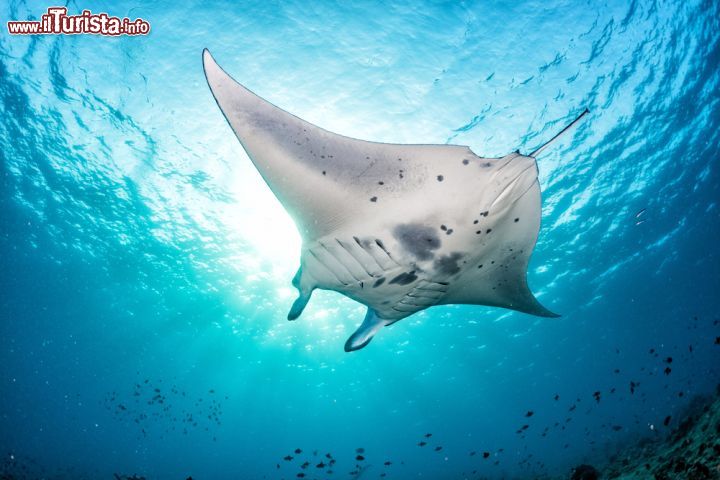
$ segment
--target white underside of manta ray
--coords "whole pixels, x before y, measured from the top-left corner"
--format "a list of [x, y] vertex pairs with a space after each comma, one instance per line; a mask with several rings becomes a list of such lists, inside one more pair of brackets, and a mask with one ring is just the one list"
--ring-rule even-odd
[[436, 304], [473, 304], [501, 307], [544, 317], [558, 316], [541, 305], [528, 288], [526, 277], [529, 258], [536, 242], [540, 226], [541, 202], [535, 157], [547, 144], [526, 157], [516, 152], [500, 158], [481, 158], [464, 145], [405, 145], [368, 142], [332, 133], [290, 114], [250, 92], [222, 70], [206, 49], [203, 53], [205, 75], [217, 103], [247, 153], [265, 181], [295, 221], [303, 240], [299, 269], [292, 282], [300, 292], [287, 317], [294, 321], [302, 312], [316, 288], [336, 291], [369, 307], [363, 323], [345, 344], [345, 351], [357, 350], [367, 345], [379, 329]]

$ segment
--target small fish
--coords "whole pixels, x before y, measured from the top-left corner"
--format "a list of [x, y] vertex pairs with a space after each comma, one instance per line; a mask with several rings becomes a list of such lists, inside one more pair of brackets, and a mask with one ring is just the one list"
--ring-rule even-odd
[[300, 468], [305, 469], [310, 465], [308, 461], [307, 461], [305, 462], [300, 466], [302, 467]]
[[646, 212], [646, 208], [643, 208], [635, 214], [635, 217], [636, 219], [640, 217]]
[[361, 454], [365, 452], [365, 449], [361, 447], [360, 448], [356, 448], [356, 453], [357, 453]]
[[532, 417], [534, 414], [534, 412], [532, 411], [528, 411], [525, 415], [525, 417]]
[[670, 424], [671, 420], [672, 417], [669, 415], [667, 416], [666, 416], [663, 422], [663, 425], [667, 427]]
[[640, 386], [638, 385], [640, 384], [633, 381], [631, 381], [630, 384], [630, 393], [633, 394], [634, 394], [636, 387]]
[[423, 436], [426, 438], [428, 438], [432, 437], [432, 433], [427, 433]]
[[386, 466], [388, 466], [392, 464], [392, 462], [390, 461], [385, 461], [384, 464]]
[[469, 456], [475, 456], [477, 452], [475, 451], [471, 451], [469, 454]]
[[288, 461], [292, 461], [294, 457], [293, 457], [289, 455], [288, 455], [284, 457], [283, 460]]
[[299, 448], [296, 448], [294, 452], [296, 454], [301, 454], [302, 452], [303, 451]]
[[618, 431], [622, 430], [623, 427], [619, 425], [613, 425], [611, 430]]
[[442, 446], [438, 446], [433, 449], [437, 452], [441, 451], [443, 447]]
[[321, 462], [316, 465], [316, 468], [321, 468], [319, 469], [325, 468], [326, 465], [321, 461]]
[[303, 478], [305, 477], [305, 473], [301, 472], [296, 475], [299, 478]]
[[427, 443], [423, 441], [422, 441], [418, 443], [418, 446], [423, 447], [426, 445], [427, 445]]
[[665, 360], [666, 363], [671, 364], [673, 360], [673, 358], [671, 357], [667, 357]]
[[671, 373], [672, 369], [670, 367], [666, 367], [664, 370], [665, 375], [669, 375]]
[[483, 458], [486, 459], [490, 457], [490, 452], [486, 452], [488, 451], [484, 452], [483, 453]]
[[601, 392], [599, 391], [595, 391], [593, 394], [593, 396], [595, 399], [598, 404], [600, 401], [601, 396]]
[[558, 401], [560, 397], [557, 393], [554, 397], [554, 400], [557, 401]]
[[362, 455], [358, 455], [354, 458], [358, 461], [362, 461], [365, 460], [365, 457]]

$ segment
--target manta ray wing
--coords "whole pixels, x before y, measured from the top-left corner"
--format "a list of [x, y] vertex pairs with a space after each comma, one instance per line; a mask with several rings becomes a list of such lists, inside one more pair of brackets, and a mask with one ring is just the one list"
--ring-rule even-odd
[[527, 191], [513, 204], [511, 209], [491, 224], [493, 231], [498, 237], [491, 248], [482, 249], [482, 254], [477, 257], [474, 265], [464, 270], [461, 278], [454, 282], [443, 300], [444, 304], [479, 304], [507, 308], [542, 317], [555, 317], [559, 316], [541, 305], [529, 289], [527, 282], [527, 272], [530, 256], [536, 244], [540, 225], [540, 188], [536, 179]]
[[214, 98], [246, 152], [273, 192], [296, 222], [303, 240], [311, 241], [343, 227], [349, 219], [357, 219], [362, 215], [372, 216], [391, 202], [406, 203], [406, 193], [421, 191], [424, 183], [430, 183], [431, 166], [447, 158], [477, 158], [467, 147], [444, 145], [400, 145], [365, 141], [347, 137], [322, 129], [283, 110], [256, 95], [237, 82], [216, 63], [209, 51], [205, 49], [203, 56], [205, 74]]

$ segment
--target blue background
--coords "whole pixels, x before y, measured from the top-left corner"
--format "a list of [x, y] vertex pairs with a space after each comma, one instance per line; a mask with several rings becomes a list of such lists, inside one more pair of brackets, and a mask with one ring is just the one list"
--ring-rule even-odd
[[[85, 9], [150, 21], [150, 36], [112, 38], [93, 36], [0, 37], [0, 466], [52, 475], [110, 479], [113, 472], [159, 478], [295, 478], [299, 462], [331, 452], [337, 460], [334, 478], [349, 478], [358, 446], [365, 449], [366, 478], [447, 478], [564, 475], [579, 461], [601, 463], [620, 448], [664, 435], [693, 396], [711, 391], [720, 378], [719, 299], [720, 7], [717, 1], [622, 1], [592, 2], [550, 0], [521, 2], [113, 2], [69, 3], [70, 14]], [[327, 129], [354, 137], [385, 142], [466, 144], [483, 157], [533, 150], [586, 107], [592, 111], [582, 124], [539, 158], [544, 220], [529, 271], [529, 286], [560, 319], [542, 319], [489, 307], [451, 306], [427, 310], [382, 331], [365, 350], [347, 355], [341, 347], [363, 317], [364, 308], [332, 292], [317, 292], [300, 321], [284, 320], [294, 294], [289, 283], [298, 263], [300, 240], [290, 219], [261, 180], [218, 110], [202, 75], [201, 52], [205, 46], [237, 80], [277, 105]], [[12, 1], [1, 7], [3, 21], [38, 18], [51, 4]], [[281, 459], [298, 447], [305, 451], [290, 462]], [[416, 446], [425, 433], [434, 433], [427, 447]], [[309, 479], [322, 472], [311, 465]]]

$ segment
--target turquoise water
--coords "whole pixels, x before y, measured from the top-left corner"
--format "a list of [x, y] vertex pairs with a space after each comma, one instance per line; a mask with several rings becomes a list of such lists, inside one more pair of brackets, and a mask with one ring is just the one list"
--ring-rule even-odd
[[[720, 379], [719, 250], [720, 5], [715, 1], [549, 2], [306, 3], [302, 2], [71, 3], [71, 14], [84, 8], [148, 20], [153, 29], [148, 37], [42, 36], [0, 36], [0, 180], [0, 470], [25, 478], [112, 478], [113, 473], [151, 478], [298, 478], [354, 478], [359, 463], [366, 478], [528, 478], [561, 475], [580, 462], [600, 464], [619, 449], [665, 435], [693, 396], [712, 391]], [[214, 102], [203, 77], [201, 53], [205, 46], [237, 80], [268, 100], [316, 124], [345, 135], [384, 142], [465, 144], [484, 157], [535, 149], [586, 106], [591, 112], [582, 124], [539, 158], [544, 220], [529, 272], [529, 284], [542, 303], [563, 316], [547, 320], [495, 308], [472, 306], [434, 307], [386, 329], [366, 349], [346, 355], [342, 345], [363, 318], [365, 308], [333, 292], [317, 292], [298, 322], [284, 320], [295, 294], [289, 282], [298, 266], [300, 240], [292, 222], [252, 166]], [[2, 20], [38, 18], [50, 4], [14, 1], [2, 6]], [[333, 474], [315, 466], [328, 452], [336, 461]]]

